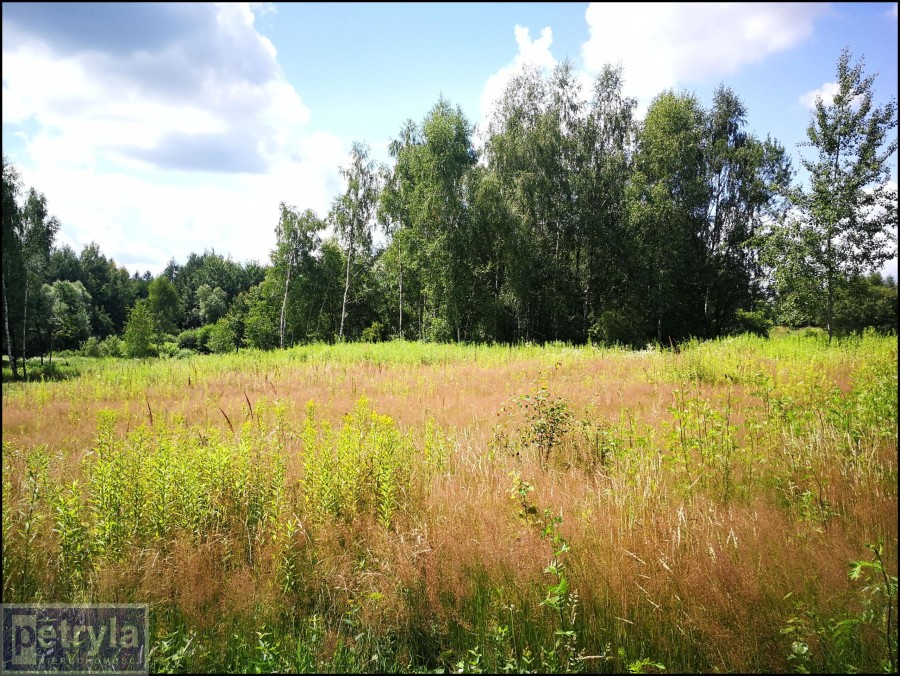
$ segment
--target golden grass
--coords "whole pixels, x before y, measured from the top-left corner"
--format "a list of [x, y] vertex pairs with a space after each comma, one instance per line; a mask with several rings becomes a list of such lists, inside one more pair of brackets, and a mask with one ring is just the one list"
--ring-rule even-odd
[[[827, 622], [861, 615], [866, 607], [860, 584], [848, 578], [848, 562], [866, 557], [866, 544], [883, 540], [889, 573], [897, 571], [896, 342], [872, 339], [851, 346], [745, 341], [690, 346], [680, 354], [607, 352], [594, 350], [482, 348], [481, 354], [453, 352], [452, 358], [394, 359], [375, 350], [345, 361], [293, 351], [280, 360], [249, 355], [225, 363], [165, 364], [161, 375], [105, 375], [3, 390], [3, 439], [14, 455], [4, 461], [4, 582], [18, 574], [25, 554], [16, 547], [20, 517], [10, 506], [27, 503], [26, 457], [31, 449], [47, 446], [52, 484], [89, 483], [100, 411], [116, 410], [115, 435], [122, 442], [153, 415], [156, 425], [183, 427], [187, 438], [232, 439], [225, 415], [254, 449], [267, 433], [284, 463], [284, 485], [275, 516], [254, 539], [236, 522], [199, 536], [181, 531], [159, 541], [135, 540], [118, 559], [97, 557], [85, 593], [92, 601], [148, 601], [158, 614], [157, 635], [181, 625], [208, 641], [254, 626], [285, 627], [310, 616], [324, 617], [328, 634], [319, 647], [319, 659], [338, 659], [347, 614], [372, 637], [393, 637], [395, 667], [453, 666], [469, 645], [486, 653], [498, 628], [510, 629], [506, 650], [519, 661], [554, 643], [554, 629], [573, 628], [582, 654], [607, 659], [576, 663], [589, 669], [622, 670], [635, 660], [652, 657], [672, 671], [787, 671], [793, 669], [792, 641], [809, 645], [808, 667], [877, 667], [887, 651], [873, 622], [864, 623], [839, 655]], [[362, 396], [377, 413], [389, 416], [423, 454], [429, 418], [452, 449], [447, 467], [434, 472], [414, 457], [413, 478], [388, 529], [372, 513], [314, 523], [304, 505], [305, 453], [301, 432], [309, 399], [317, 404], [317, 420], [338, 429]], [[546, 467], [522, 434], [536, 421], [520, 399], [542, 388], [567, 402], [576, 422], [551, 451]], [[563, 517], [558, 530], [572, 549], [564, 556], [569, 587], [577, 593], [574, 622], [540, 605], [552, 580], [544, 571], [554, 554], [549, 536], [541, 537], [542, 510]], [[711, 412], [696, 419], [699, 446], [685, 447], [674, 412], [680, 404], [675, 392], [726, 417], [734, 433], [716, 432]], [[520, 518], [521, 504], [510, 496], [513, 473], [533, 484], [534, 518]], [[40, 527], [48, 537], [35, 546], [48, 561], [59, 557], [48, 510]], [[60, 600], [56, 568], [36, 574], [45, 600]], [[191, 668], [231, 667], [207, 650]], [[294, 588], [278, 584], [286, 560], [297, 569]], [[301, 526], [284, 540], [274, 533], [296, 519]], [[281, 431], [272, 407], [286, 405]], [[600, 461], [598, 433], [611, 446]], [[885, 404], [884, 382], [895, 389]]]

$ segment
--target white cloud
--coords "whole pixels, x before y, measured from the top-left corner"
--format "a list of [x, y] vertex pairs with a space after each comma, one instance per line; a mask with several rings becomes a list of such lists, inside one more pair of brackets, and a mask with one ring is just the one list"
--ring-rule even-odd
[[731, 74], [747, 65], [759, 62], [771, 55], [789, 49], [812, 35], [814, 20], [828, 10], [826, 3], [627, 3], [591, 3], [585, 13], [591, 37], [581, 47], [586, 69], [598, 72], [607, 63], [623, 63], [626, 93], [646, 101], [665, 89], [691, 82], [701, 82]]
[[508, 83], [516, 74], [521, 73], [526, 66], [536, 66], [548, 69], [555, 67], [557, 63], [550, 50], [553, 39], [551, 27], [542, 28], [539, 38], [531, 39], [529, 33], [529, 28], [516, 24], [514, 31], [518, 52], [509, 64], [502, 67], [495, 73], [488, 78], [483, 91], [480, 104], [481, 119], [486, 121], [489, 116], [494, 103], [501, 97]]
[[[839, 90], [839, 85], [835, 82], [826, 82], [820, 87], [805, 93], [798, 98], [799, 103], [811, 110], [815, 109], [817, 99], [821, 98], [824, 104], [828, 106], [832, 104], [835, 96]], [[862, 95], [857, 95], [850, 104], [854, 108], [858, 107], [862, 99]]]
[[[129, 13], [108, 15], [108, 34], [101, 31], [102, 21], [90, 22], [82, 31], [66, 31], [64, 19], [22, 7], [8, 14], [4, 5], [3, 38], [3, 124], [24, 135], [16, 126], [28, 123], [25, 152], [13, 157], [25, 182], [46, 194], [51, 212], [59, 217], [68, 242], [78, 248], [94, 239], [105, 254], [136, 269], [159, 271], [172, 256], [183, 262], [189, 253], [211, 247], [238, 260], [268, 260], [281, 200], [323, 213], [339, 187], [336, 167], [347, 159], [343, 143], [333, 136], [309, 131], [310, 112], [279, 66], [274, 45], [254, 29], [254, 13], [270, 13], [266, 6], [225, 5], [139, 6], [143, 23], [136, 27]], [[117, 40], [123, 32], [131, 36], [126, 45]], [[68, 21], [85, 21], [84, 15], [73, 15]]]
[[807, 92], [801, 95], [798, 100], [804, 106], [810, 109], [815, 109], [816, 100], [821, 98], [826, 105], [830, 105], [833, 101], [833, 97], [839, 90], [839, 85], [835, 82], [826, 82], [821, 87]]
[[261, 17], [271, 14], [277, 14], [277, 8], [274, 2], [249, 2], [250, 9]]

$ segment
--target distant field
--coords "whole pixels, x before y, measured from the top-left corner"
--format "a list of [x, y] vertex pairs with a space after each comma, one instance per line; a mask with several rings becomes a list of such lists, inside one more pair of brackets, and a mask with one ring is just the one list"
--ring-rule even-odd
[[479, 347], [408, 343], [313, 345], [288, 350], [158, 361], [58, 359], [60, 380], [3, 384], [3, 602], [149, 602], [153, 672], [386, 671], [796, 672], [897, 670], [898, 427], [897, 337], [827, 340], [795, 333], [767, 340], [745, 337], [644, 352], [561, 346]]

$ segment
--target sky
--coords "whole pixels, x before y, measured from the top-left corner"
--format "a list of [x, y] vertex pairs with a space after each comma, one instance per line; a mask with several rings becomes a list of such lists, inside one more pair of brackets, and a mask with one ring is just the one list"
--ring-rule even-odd
[[[62, 222], [57, 242], [79, 250], [90, 242], [131, 271], [159, 273], [171, 258], [182, 264], [190, 253], [212, 249], [237, 261], [268, 262], [281, 202], [325, 216], [333, 197], [343, 190], [339, 172], [355, 140], [368, 142], [376, 159], [388, 163], [387, 147], [407, 118], [420, 122], [441, 95], [461, 107], [471, 123], [482, 126], [510, 77], [528, 63], [550, 68], [568, 58], [585, 85], [607, 63], [623, 65], [626, 91], [644, 112], [655, 95], [668, 88], [693, 93], [708, 106], [719, 83], [731, 87], [747, 105], [747, 129], [761, 137], [771, 134], [789, 150], [796, 166], [813, 151], [801, 147], [816, 96], [832, 93], [837, 60], [844, 46], [865, 60], [865, 74], [876, 73], [876, 105], [898, 97], [898, 3], [446, 3], [286, 4], [2, 3], [2, 146], [26, 184], [46, 194], [50, 212]], [[896, 257], [883, 271], [897, 277]], [[897, 154], [892, 161], [892, 181], [897, 182]]]

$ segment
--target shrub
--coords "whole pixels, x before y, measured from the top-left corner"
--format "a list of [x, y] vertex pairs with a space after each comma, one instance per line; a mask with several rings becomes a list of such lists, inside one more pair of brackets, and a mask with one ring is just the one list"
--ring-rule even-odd
[[765, 338], [769, 338], [769, 332], [774, 323], [761, 311], [746, 311], [738, 309], [735, 315], [735, 333], [750, 333]]
[[210, 351], [209, 344], [209, 339], [214, 325], [205, 325], [195, 330], [196, 336], [196, 344], [195, 349], [200, 353], [207, 353]]
[[197, 349], [198, 343], [198, 339], [197, 330], [189, 329], [181, 332], [178, 336], [176, 341], [179, 348], [193, 350]]
[[645, 334], [643, 330], [641, 317], [635, 312], [625, 309], [616, 309], [602, 312], [596, 318], [589, 331], [590, 337], [604, 345], [621, 345], [637, 347], [642, 345]]
[[125, 353], [125, 345], [122, 339], [115, 335], [111, 335], [101, 341], [99, 347], [101, 356], [106, 357], [123, 357]]
[[80, 354], [85, 357], [98, 358], [102, 356], [102, 352], [100, 342], [97, 337], [92, 336], [82, 343], [80, 350]]
[[377, 321], [374, 321], [371, 326], [363, 330], [359, 339], [363, 342], [380, 342], [383, 338], [384, 329], [383, 324]]
[[450, 325], [446, 320], [440, 317], [434, 317], [428, 324], [426, 331], [426, 339], [430, 342], [451, 342], [453, 337]]
[[234, 350], [236, 344], [234, 331], [228, 318], [220, 318], [211, 328], [209, 335], [208, 346], [210, 351], [216, 353], [225, 353]]
[[95, 358], [106, 357], [120, 357], [124, 356], [125, 350], [125, 343], [117, 336], [111, 335], [101, 341], [93, 336], [83, 342], [79, 352], [82, 356]]
[[141, 358], [150, 356], [152, 352], [153, 324], [152, 316], [147, 301], [143, 299], [136, 302], [130, 313], [125, 329], [125, 340], [128, 356]]

